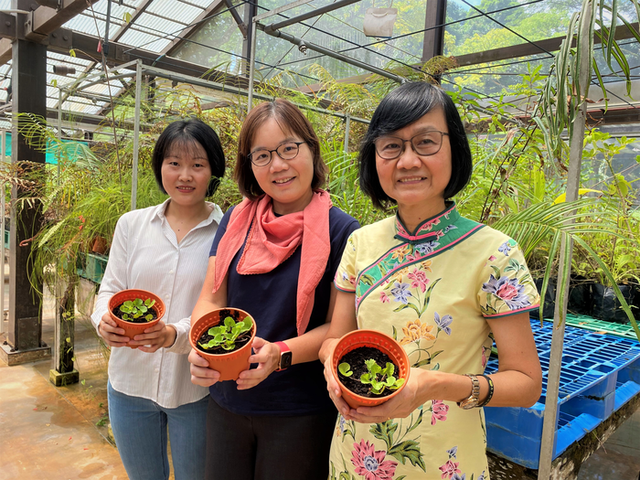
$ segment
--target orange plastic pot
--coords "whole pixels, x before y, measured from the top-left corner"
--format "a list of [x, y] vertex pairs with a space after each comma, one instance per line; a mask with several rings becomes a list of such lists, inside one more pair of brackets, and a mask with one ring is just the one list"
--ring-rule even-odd
[[[404, 349], [399, 343], [389, 336], [374, 330], [354, 330], [340, 338], [334, 350], [332, 358], [332, 372], [341, 389], [342, 396], [349, 406], [354, 409], [360, 406], [365, 406], [369, 407], [379, 405], [387, 401], [400, 393], [407, 383], [409, 378], [410, 366], [408, 357]], [[337, 370], [338, 365], [343, 356], [355, 349], [361, 347], [370, 347], [375, 348], [389, 356], [393, 363], [398, 366], [397, 377], [406, 379], [404, 384], [399, 388], [389, 395], [380, 397], [364, 397], [356, 394], [343, 385], [340, 380]]]
[[[220, 381], [233, 380], [237, 380], [240, 373], [250, 368], [249, 358], [252, 351], [252, 344], [256, 334], [256, 325], [254, 319], [244, 310], [233, 308], [223, 308], [209, 312], [194, 322], [191, 328], [189, 337], [191, 346], [195, 349], [197, 353], [208, 361], [210, 368], [221, 373]], [[237, 322], [243, 321], [247, 317], [251, 318], [253, 325], [251, 331], [251, 337], [248, 343], [236, 350], [223, 354], [211, 354], [203, 351], [197, 347], [197, 342], [201, 335], [210, 328], [219, 324], [221, 320], [228, 316], [231, 316]]]
[[[132, 340], [137, 335], [144, 333], [145, 330], [157, 324], [162, 318], [166, 311], [165, 303], [156, 295], [148, 291], [140, 289], [127, 289], [116, 293], [110, 299], [108, 303], [108, 308], [111, 318], [117, 323], [118, 327], [125, 329], [124, 335], [128, 337]], [[151, 299], [156, 301], [152, 308], [157, 313], [157, 318], [149, 322], [141, 323], [136, 323], [124, 320], [116, 316], [112, 311], [126, 301], [136, 299], [137, 297], [143, 300]], [[130, 348], [137, 348], [137, 346], [131, 346]]]

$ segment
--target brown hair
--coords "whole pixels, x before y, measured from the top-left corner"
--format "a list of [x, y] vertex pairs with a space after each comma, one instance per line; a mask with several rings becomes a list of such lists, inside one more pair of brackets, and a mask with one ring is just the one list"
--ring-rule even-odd
[[283, 132], [295, 134], [305, 141], [313, 156], [314, 173], [311, 185], [312, 189], [322, 188], [326, 180], [327, 168], [321, 156], [319, 140], [311, 124], [298, 107], [284, 99], [278, 98], [270, 102], [263, 103], [252, 109], [244, 121], [239, 137], [238, 152], [234, 176], [241, 194], [249, 199], [254, 200], [264, 193], [253, 174], [251, 161], [249, 159], [252, 143], [257, 130], [267, 121], [273, 117]]

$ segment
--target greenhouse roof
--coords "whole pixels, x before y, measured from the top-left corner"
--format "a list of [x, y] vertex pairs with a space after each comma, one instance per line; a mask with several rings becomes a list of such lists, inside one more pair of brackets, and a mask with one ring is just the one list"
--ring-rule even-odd
[[[367, 8], [388, 6], [386, 2], [370, 0], [299, 0], [286, 3], [276, 0], [94, 0], [93, 4], [60, 25], [63, 30], [73, 32], [72, 42], [50, 41], [47, 56], [47, 108], [55, 110], [62, 94], [65, 110], [90, 118], [102, 115], [110, 102], [132, 83], [131, 76], [105, 80], [101, 49], [108, 34], [107, 63], [111, 66], [140, 58], [147, 64], [197, 77], [212, 71], [225, 73], [225, 82], [246, 87], [246, 78], [249, 32], [242, 19], [257, 15], [263, 28], [256, 35], [256, 80], [278, 78], [283, 85], [305, 91], [319, 90], [323, 79], [330, 78], [360, 82], [376, 69], [419, 69], [429, 57], [424, 37], [439, 27], [444, 27], [443, 53], [456, 61], [441, 77], [444, 88], [460, 90], [487, 102], [499, 97], [506, 89], [523, 84], [523, 75], [546, 75], [573, 13], [580, 9], [581, 1], [574, 0], [441, 0], [438, 5], [446, 5], [446, 20], [439, 24], [429, 17], [425, 0], [401, 0], [389, 1], [398, 12], [391, 38], [367, 37], [362, 30]], [[355, 62], [348, 63], [266, 34], [263, 30], [286, 19], [329, 8], [333, 3], [343, 6], [280, 28], [287, 36], [334, 52]], [[0, 45], [0, 94], [0, 102], [7, 102], [11, 79], [10, 39], [5, 38]], [[628, 59], [632, 78], [637, 79], [640, 62], [636, 39], [622, 38], [620, 44]], [[621, 97], [617, 87], [606, 93], [608, 98], [624, 110], [637, 109], [637, 101]], [[12, 0], [0, 0], [0, 10], [17, 18], [24, 14], [12, 9]], [[54, 66], [73, 67], [76, 74], [64, 75], [54, 72]], [[603, 77], [605, 82], [620, 82], [614, 72]], [[210, 91], [208, 101], [225, 100], [223, 96]], [[603, 55], [596, 49], [598, 65], [605, 66]], [[61, 94], [59, 86], [73, 87], [73, 91]], [[64, 0], [60, 4], [73, 3], [79, 0]]]

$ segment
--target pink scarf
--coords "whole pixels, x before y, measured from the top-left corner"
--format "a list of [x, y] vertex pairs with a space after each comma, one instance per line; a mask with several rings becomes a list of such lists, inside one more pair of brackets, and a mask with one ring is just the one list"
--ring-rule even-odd
[[297, 309], [296, 322], [298, 335], [302, 335], [308, 326], [314, 302], [315, 289], [324, 274], [330, 253], [329, 210], [332, 205], [329, 194], [323, 190], [316, 190], [311, 201], [302, 211], [278, 217], [273, 211], [270, 197], [265, 195], [254, 201], [245, 198], [232, 212], [226, 231], [218, 245], [215, 266], [214, 292], [218, 290], [225, 277], [231, 263], [246, 238], [245, 248], [237, 266], [237, 272], [242, 275], [267, 273], [271, 271], [290, 257], [298, 246], [302, 245], [300, 266], [297, 289]]

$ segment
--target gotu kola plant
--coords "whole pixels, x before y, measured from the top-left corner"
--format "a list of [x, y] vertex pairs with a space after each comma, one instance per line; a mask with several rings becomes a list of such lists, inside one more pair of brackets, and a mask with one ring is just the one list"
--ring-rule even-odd
[[250, 317], [246, 317], [243, 321], [237, 322], [231, 317], [229, 316], [224, 319], [222, 324], [210, 328], [207, 333], [214, 338], [212, 338], [206, 343], [199, 342], [199, 345], [206, 350], [210, 350], [216, 347], [220, 347], [229, 352], [235, 348], [235, 343], [239, 336], [251, 330], [252, 326], [252, 321]]
[[[404, 384], [405, 378], [398, 378], [394, 377], [395, 369], [394, 364], [388, 361], [383, 369], [374, 359], [368, 359], [364, 361], [367, 368], [367, 372], [363, 373], [360, 378], [360, 383], [371, 385], [371, 392], [376, 395], [381, 395], [386, 389], [391, 390], [396, 390]], [[339, 372], [346, 377], [351, 377], [353, 373], [350, 366], [347, 362], [342, 362], [338, 367]]]

